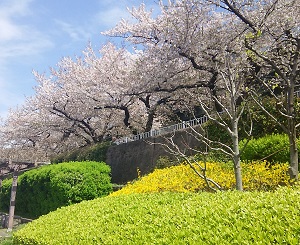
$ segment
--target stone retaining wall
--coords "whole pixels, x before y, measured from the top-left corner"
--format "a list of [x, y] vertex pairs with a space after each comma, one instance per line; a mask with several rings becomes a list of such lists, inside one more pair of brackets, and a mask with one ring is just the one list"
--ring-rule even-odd
[[[123, 184], [127, 182], [135, 179], [138, 177], [137, 170], [138, 168], [140, 170], [142, 175], [147, 174], [154, 170], [157, 160], [162, 156], [174, 157], [167, 153], [164, 149], [159, 143], [166, 143], [164, 137], [151, 137], [144, 140], [135, 141], [124, 144], [116, 145], [112, 145], [108, 150], [106, 163], [111, 167], [112, 177], [112, 182], [118, 184]], [[173, 138], [176, 143], [180, 145], [181, 150], [189, 154], [189, 149], [184, 145], [187, 144], [192, 147], [200, 147], [200, 143], [193, 137], [188, 134], [188, 130], [183, 131], [177, 131]], [[170, 136], [170, 134], [165, 136], [166, 137]]]

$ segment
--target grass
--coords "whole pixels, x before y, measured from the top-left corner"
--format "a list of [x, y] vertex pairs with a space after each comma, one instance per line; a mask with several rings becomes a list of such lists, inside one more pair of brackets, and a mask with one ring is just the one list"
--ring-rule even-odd
[[[22, 224], [15, 226], [13, 229], [12, 233], [7, 235], [10, 235], [6, 237], [0, 237], [0, 245], [13, 245], [13, 236], [12, 238], [13, 233], [22, 228], [26, 225], [25, 224]], [[0, 229], [1, 234], [6, 233], [7, 229]]]
[[13, 238], [12, 237], [8, 237], [6, 238], [1, 238], [0, 241], [0, 245], [13, 245]]
[[84, 202], [59, 209], [28, 224], [14, 234], [14, 244], [38, 244], [43, 245], [76, 244], [174, 244], [179, 245], [196, 244], [300, 244], [300, 204], [299, 200], [300, 188], [296, 187], [283, 187], [271, 192], [243, 192], [231, 191], [212, 193], [203, 192], [197, 193], [181, 193], [167, 192], [147, 194], [134, 194], [115, 197], [111, 196]]

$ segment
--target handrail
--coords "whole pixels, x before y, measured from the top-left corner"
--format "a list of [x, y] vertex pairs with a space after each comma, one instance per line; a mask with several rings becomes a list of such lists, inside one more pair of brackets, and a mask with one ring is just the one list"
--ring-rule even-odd
[[173, 132], [200, 125], [208, 121], [208, 117], [205, 115], [202, 117], [193, 119], [188, 121], [184, 121], [180, 123], [160, 128], [161, 129], [153, 129], [147, 132], [142, 133], [135, 135], [125, 137], [115, 140], [114, 143], [118, 145], [125, 143], [136, 141], [151, 137], [164, 135]]

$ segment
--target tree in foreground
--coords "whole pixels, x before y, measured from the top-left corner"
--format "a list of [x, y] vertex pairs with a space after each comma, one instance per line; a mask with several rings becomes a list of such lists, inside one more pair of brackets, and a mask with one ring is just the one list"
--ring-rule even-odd
[[[291, 178], [297, 180], [299, 169], [297, 143], [297, 129], [299, 125], [298, 118], [295, 107], [296, 103], [296, 99], [300, 78], [300, 40], [299, 33], [300, 21], [299, 17], [300, 13], [300, 6], [298, 1], [294, 0], [286, 0], [248, 1], [246, 3], [238, 1], [229, 1], [225, 0], [217, 1], [204, 1], [212, 4], [220, 11], [224, 11], [229, 15], [234, 16], [244, 27], [244, 32], [240, 34], [244, 36], [243, 44], [248, 55], [249, 64], [253, 65], [254, 71], [251, 76], [253, 82], [250, 89], [254, 100], [272, 120], [280, 125], [283, 130], [289, 137], [290, 155], [290, 166], [289, 173]], [[266, 93], [277, 101], [276, 107], [279, 113], [284, 116], [286, 120], [282, 122], [273, 114], [264, 107], [261, 99]]]

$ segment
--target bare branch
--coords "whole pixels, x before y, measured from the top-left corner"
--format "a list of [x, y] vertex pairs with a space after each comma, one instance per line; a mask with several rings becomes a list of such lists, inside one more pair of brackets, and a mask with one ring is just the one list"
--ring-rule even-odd
[[253, 90], [250, 94], [252, 98], [255, 102], [263, 111], [265, 113], [275, 122], [285, 131], [283, 132], [289, 133], [289, 131], [285, 125], [283, 124], [268, 111], [267, 112], [266, 108], [255, 98], [258, 97], [258, 96]]

